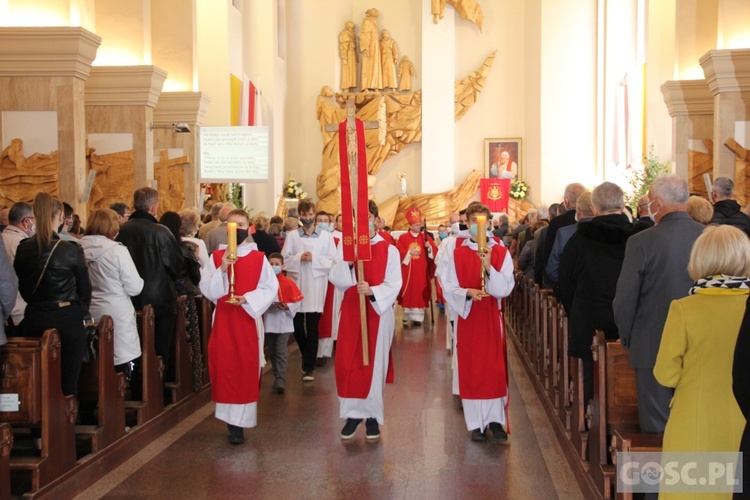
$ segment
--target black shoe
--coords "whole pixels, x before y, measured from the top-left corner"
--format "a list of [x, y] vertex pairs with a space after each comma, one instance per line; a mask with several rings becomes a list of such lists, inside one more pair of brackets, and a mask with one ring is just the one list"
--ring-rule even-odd
[[413, 321], [413, 326], [417, 326], [417, 327], [422, 325], [422, 322], [418, 321]]
[[327, 362], [327, 358], [325, 357], [318, 357], [316, 361], [316, 366], [319, 367], [323, 367], [325, 366]]
[[380, 438], [380, 433], [378, 423], [375, 418], [368, 418], [365, 423], [366, 427], [366, 440], [376, 440]]
[[474, 429], [471, 433], [471, 437], [472, 441], [479, 442], [485, 442], [487, 438], [486, 433], [480, 429], [478, 428]]
[[313, 371], [308, 371], [306, 372], [304, 372], [302, 379], [304, 381], [314, 381]]
[[234, 445], [238, 445], [244, 443], [244, 432], [242, 427], [235, 426], [230, 424], [227, 424], [228, 429], [229, 433], [229, 442]]
[[494, 422], [489, 423], [489, 427], [493, 435], [495, 442], [500, 443], [508, 441], [508, 436], [506, 432], [503, 428], [501, 424]]
[[344, 427], [341, 432], [341, 439], [351, 439], [354, 435], [358, 427], [362, 421], [361, 419], [356, 419], [348, 418], [346, 423]]
[[274, 383], [272, 387], [272, 389], [275, 393], [280, 394], [284, 394], [285, 392], [285, 390], [284, 386], [282, 386], [276, 383]]

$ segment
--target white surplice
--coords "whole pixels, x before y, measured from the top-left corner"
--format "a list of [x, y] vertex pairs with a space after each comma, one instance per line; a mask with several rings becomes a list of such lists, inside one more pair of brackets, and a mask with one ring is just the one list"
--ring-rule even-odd
[[[278, 290], [278, 280], [268, 261], [264, 258], [258, 283], [256, 289], [242, 295], [247, 300], [240, 307], [255, 320], [258, 328], [259, 362], [259, 377], [264, 359], [263, 353], [264, 343], [262, 321], [263, 314], [277, 298]], [[238, 404], [216, 403], [215, 417], [232, 425], [242, 427], [255, 427], [257, 423], [257, 401], [246, 404]], [[201, 294], [215, 304], [222, 297], [229, 293], [229, 285], [227, 273], [216, 267], [212, 257], [203, 272], [200, 286]], [[257, 249], [257, 245], [253, 243], [243, 243], [237, 247], [238, 258], [244, 257]], [[221, 244], [218, 249], [225, 249], [227, 245]]]
[[[299, 313], [321, 313], [324, 307], [328, 278], [336, 253], [336, 248], [331, 233], [316, 228], [317, 237], [300, 237], [300, 230], [288, 232], [283, 246], [282, 253], [287, 274], [296, 283], [304, 297], [300, 307]], [[301, 255], [306, 252], [312, 252], [312, 261], [301, 261]]]
[[[376, 418], [379, 424], [383, 424], [384, 417], [383, 393], [387, 372], [390, 349], [394, 334], [395, 322], [394, 305], [400, 291], [402, 283], [399, 251], [394, 245], [388, 245], [388, 260], [383, 282], [376, 286], [371, 286], [375, 300], [370, 302], [375, 311], [380, 317], [376, 347], [374, 356], [372, 384], [366, 399], [339, 397], [340, 405], [340, 417], [361, 419], [368, 418]], [[344, 261], [340, 251], [336, 263], [330, 273], [330, 282], [343, 293], [349, 288], [356, 285], [355, 270], [349, 266], [349, 262]], [[382, 237], [376, 234], [371, 240], [372, 244], [384, 241]]]

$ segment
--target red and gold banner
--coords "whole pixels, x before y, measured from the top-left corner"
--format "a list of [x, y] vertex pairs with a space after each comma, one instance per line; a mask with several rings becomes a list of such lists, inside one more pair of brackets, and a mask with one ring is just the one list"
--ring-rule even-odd
[[482, 203], [488, 206], [491, 212], [508, 212], [510, 185], [510, 179], [493, 179], [485, 178], [480, 180], [480, 191]]
[[[346, 119], [339, 124], [339, 151], [341, 180], [342, 212], [342, 233], [343, 257], [345, 261], [350, 262], [357, 260], [367, 261], [371, 259], [371, 252], [369, 228], [369, 206], [368, 201], [366, 147], [363, 122], [355, 118], [355, 124], [357, 140], [357, 204], [356, 211], [354, 211], [352, 196], [352, 187], [347, 148]], [[356, 221], [353, 219], [356, 214]]]

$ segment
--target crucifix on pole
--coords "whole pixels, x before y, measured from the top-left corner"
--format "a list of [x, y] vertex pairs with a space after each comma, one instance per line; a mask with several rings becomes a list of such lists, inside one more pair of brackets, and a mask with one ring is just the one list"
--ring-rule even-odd
[[[339, 124], [326, 125], [325, 132], [339, 132], [339, 155], [341, 175], [342, 216], [343, 234], [342, 243], [344, 261], [357, 264], [357, 280], [364, 280], [363, 262], [371, 259], [368, 208], [366, 147], [364, 135], [365, 129], [378, 129], [380, 124], [376, 121], [364, 122], [356, 118], [354, 96], [349, 96], [346, 104], [347, 118]], [[363, 366], [369, 366], [369, 346], [365, 296], [360, 293], [360, 320], [362, 340]]]

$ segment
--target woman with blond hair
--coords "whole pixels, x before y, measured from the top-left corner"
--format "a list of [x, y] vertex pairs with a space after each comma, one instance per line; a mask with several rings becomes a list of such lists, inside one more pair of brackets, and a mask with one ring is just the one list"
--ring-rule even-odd
[[181, 241], [186, 241], [195, 244], [198, 248], [198, 255], [201, 269], [208, 264], [209, 258], [205, 242], [201, 239], [195, 236], [201, 224], [199, 213], [196, 208], [186, 208], [179, 212], [181, 222], [180, 231]]
[[709, 201], [702, 197], [693, 195], [688, 198], [687, 211], [693, 220], [705, 225], [709, 225], [714, 213], [713, 205]]
[[135, 310], [130, 298], [141, 293], [144, 282], [138, 272], [127, 247], [113, 240], [119, 231], [118, 213], [110, 209], [99, 209], [92, 214], [85, 229], [85, 234], [80, 242], [85, 254], [92, 287], [92, 296], [90, 310], [93, 319], [98, 322], [103, 315], [110, 315], [114, 324], [114, 361], [116, 372], [130, 374], [130, 363], [141, 355], [140, 341], [137, 327]]
[[732, 392], [732, 364], [735, 347], [750, 291], [750, 239], [740, 230], [731, 226], [708, 226], [693, 244], [687, 272], [695, 282], [688, 296], [671, 303], [654, 369], [655, 378], [662, 386], [674, 388], [674, 394], [663, 440], [663, 452], [737, 452], [746, 421]]
[[91, 297], [91, 287], [83, 251], [77, 243], [61, 240], [56, 231], [64, 221], [63, 202], [46, 193], [38, 193], [32, 203], [36, 225], [36, 234], [19, 244], [14, 262], [14, 268], [19, 279], [19, 292], [27, 304], [23, 321], [19, 325], [21, 335], [27, 337], [41, 337], [47, 329], [54, 328], [59, 332], [61, 344], [61, 384], [63, 394], [77, 396], [79, 375], [86, 347], [86, 333], [83, 321], [90, 316], [88, 310]]

